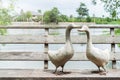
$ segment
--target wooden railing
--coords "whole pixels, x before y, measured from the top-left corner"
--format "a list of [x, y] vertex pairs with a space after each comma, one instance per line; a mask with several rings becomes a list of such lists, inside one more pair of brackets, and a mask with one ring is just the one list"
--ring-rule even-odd
[[[65, 36], [61, 35], [49, 35], [49, 29], [64, 29], [69, 25], [21, 25], [12, 25], [10, 26], [0, 26], [0, 29], [44, 29], [45, 31], [44, 35], [14, 35], [10, 35], [0, 36], [0, 44], [43, 44], [44, 46], [43, 50], [45, 51], [43, 52], [0, 52], [0, 60], [3, 61], [44, 61], [44, 69], [48, 69], [48, 63], [49, 59], [47, 53], [49, 48], [49, 44], [64, 44], [65, 42]], [[92, 35], [93, 40], [92, 38], [94, 44], [111, 44], [111, 55], [112, 67], [115, 68], [116, 68], [116, 61], [119, 60], [120, 60], [120, 53], [116, 53], [115, 50], [115, 44], [119, 44], [120, 42], [120, 36], [115, 36], [114, 30], [120, 28], [120, 25], [89, 25], [90, 28], [102, 28], [100, 29], [106, 28], [110, 29], [110, 35]], [[71, 35], [72, 43], [75, 44], [86, 44], [86, 35], [84, 36], [78, 35], [80, 36], [75, 35]], [[82, 52], [84, 53], [79, 52], [76, 55], [76, 52], [74, 56], [71, 60], [76, 61], [85, 60], [89, 60], [86, 57], [85, 52]], [[77, 29], [81, 28], [81, 25], [75, 25], [73, 29]], [[79, 54], [79, 53], [82, 53], [80, 55]]]

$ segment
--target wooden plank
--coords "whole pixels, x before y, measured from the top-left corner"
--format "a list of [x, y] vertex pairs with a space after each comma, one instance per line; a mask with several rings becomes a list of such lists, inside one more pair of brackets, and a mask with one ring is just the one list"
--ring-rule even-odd
[[[95, 35], [93, 36], [92, 37], [92, 42], [95, 44], [107, 44], [116, 43], [114, 44], [120, 43], [120, 36], [105, 36], [101, 35], [97, 36], [99, 35]], [[55, 44], [61, 44], [65, 43], [65, 37], [63, 36], [48, 36], [46, 43]], [[73, 44], [86, 44], [87, 42], [87, 36], [85, 36], [87, 35], [83, 36], [79, 35], [81, 36], [71, 36], [71, 40]]]
[[113, 60], [117, 60], [115, 61], [120, 60], [120, 53], [115, 53], [112, 55], [110, 56], [115, 56], [111, 59]]
[[120, 36], [113, 36], [113, 43], [118, 44], [120, 43]]
[[93, 25], [89, 25], [90, 28], [120, 28], [120, 25], [115, 24], [111, 25], [113, 24], [97, 24]]
[[[88, 59], [85, 52], [78, 52], [74, 53], [74, 55], [71, 60], [74, 61], [88, 61]], [[116, 60], [120, 60], [120, 53], [110, 53], [110, 60], [114, 60], [114, 56], [116, 59]]]
[[[66, 28], [69, 24], [65, 25], [10, 25], [4, 26], [0, 25], [0, 29], [43, 29], [47, 28], [56, 29], [62, 29]], [[91, 28], [120, 28], [120, 25], [116, 25], [102, 24], [96, 24], [94, 25], [87, 25]], [[74, 28], [81, 28], [81, 27], [83, 24], [79, 25], [74, 25]]]
[[38, 61], [46, 59], [47, 54], [46, 56], [43, 52], [0, 52], [0, 60], [3, 61], [1, 60], [6, 61]]
[[[100, 73], [97, 73], [97, 69], [92, 70], [94, 69], [65, 69], [66, 74], [64, 74], [60, 73], [59, 71], [57, 76], [54, 74], [53, 73], [54, 70], [48, 69], [49, 70], [35, 69], [8, 69], [4, 70], [0, 69], [0, 79], [3, 80], [119, 80], [120, 78], [120, 70], [118, 69], [109, 69], [107, 73], [105, 74], [107, 75], [100, 75]], [[96, 73], [91, 72], [93, 71], [96, 71]]]
[[[43, 53], [45, 52], [0, 52], [0, 60], [3, 61], [40, 61], [49, 60], [48, 55], [46, 54]], [[88, 60], [86, 56], [86, 53], [84, 52], [75, 52], [73, 58], [72, 57], [71, 61], [79, 61], [84, 60], [82, 61]], [[114, 56], [116, 59], [116, 60], [120, 60], [120, 53], [116, 53], [115, 55], [111, 53], [111, 59], [109, 60], [114, 60]]]
[[[0, 36], [0, 44], [42, 44], [46, 43], [51, 44], [64, 44], [65, 42], [65, 36], [45, 36], [43, 35], [39, 36], [33, 35], [35, 36], [31, 35], [18, 35], [14, 36], [16, 35], [10, 36], [11, 35], [7, 36]], [[115, 43], [116, 44], [120, 43], [120, 36], [102, 36], [104, 35], [99, 36], [95, 35], [97, 36], [92, 36], [93, 43], [96, 44], [110, 44]], [[71, 36], [72, 42], [74, 44], [86, 44], [87, 42], [87, 37], [85, 36]]]
[[42, 35], [38, 36], [34, 35], [35, 36], [31, 35], [8, 35], [4, 36], [0, 36], [0, 44], [41, 44], [47, 42], [45, 40], [46, 36]]

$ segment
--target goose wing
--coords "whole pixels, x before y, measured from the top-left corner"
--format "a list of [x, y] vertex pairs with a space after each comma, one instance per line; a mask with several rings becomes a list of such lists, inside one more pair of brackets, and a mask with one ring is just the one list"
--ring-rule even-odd
[[102, 50], [97, 48], [94, 48], [93, 53], [94, 57], [96, 57], [96, 59], [103, 61], [108, 61], [110, 56], [109, 52], [106, 48], [106, 50]]
[[62, 48], [59, 49], [54, 51], [48, 51], [48, 55], [51, 60], [56, 60], [57, 61], [62, 60], [60, 59], [64, 57], [65, 50], [63, 46]]

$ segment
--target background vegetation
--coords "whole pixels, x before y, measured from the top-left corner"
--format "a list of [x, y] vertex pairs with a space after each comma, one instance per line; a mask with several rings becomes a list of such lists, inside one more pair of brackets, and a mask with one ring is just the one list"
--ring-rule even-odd
[[[94, 13], [93, 16], [90, 16], [89, 14], [89, 10], [86, 5], [85, 3], [80, 3], [80, 4], [76, 10], [76, 12], [79, 14], [77, 15], [79, 16], [75, 17], [72, 15], [68, 16], [64, 14], [61, 13], [57, 7], [53, 7], [53, 9], [46, 11], [43, 13], [42, 12], [40, 9], [35, 12], [39, 13], [39, 16], [38, 14], [37, 18], [34, 19], [32, 14], [34, 14], [30, 11], [27, 11], [21, 10], [20, 14], [16, 15], [15, 14], [13, 18], [10, 18], [12, 17], [8, 14], [12, 11], [10, 6], [7, 8], [3, 8], [0, 10], [0, 14], [1, 12], [2, 14], [0, 18], [1, 19], [3, 20], [0, 20], [0, 24], [5, 24], [9, 23], [11, 19], [15, 21], [34, 21], [38, 22], [41, 21], [45, 23], [46, 24], [50, 23], [54, 23], [58, 24], [60, 22], [93, 22], [97, 24], [120, 24], [119, 19], [120, 21], [118, 14], [119, 16], [120, 11], [119, 13], [120, 9], [120, 0], [100, 0], [103, 4], [104, 2], [104, 8], [106, 12], [110, 14], [110, 16], [109, 17], [105, 17], [103, 14], [102, 17], [96, 17]], [[13, 8], [14, 4], [13, 3], [18, 0], [10, 0], [11, 4], [9, 5], [12, 5], [12, 9], [15, 9]], [[91, 0], [91, 4], [92, 2], [95, 7], [97, 3], [97, 0]], [[1, 1], [3, 0], [0, 0]], [[4, 15], [3, 14], [4, 12]], [[4, 20], [3, 18], [4, 17]], [[5, 21], [6, 20], [8, 21]]]
[[[10, 0], [9, 2], [9, 6], [8, 4], [7, 8], [3, 7], [2, 4], [3, 6], [2, 0], [0, 0], [0, 25], [6, 25], [10, 24], [12, 20], [11, 21], [12, 17], [12, 16], [14, 12], [14, 4], [15, 0]], [[0, 35], [4, 35], [8, 32], [7, 31], [6, 29], [0, 29]]]

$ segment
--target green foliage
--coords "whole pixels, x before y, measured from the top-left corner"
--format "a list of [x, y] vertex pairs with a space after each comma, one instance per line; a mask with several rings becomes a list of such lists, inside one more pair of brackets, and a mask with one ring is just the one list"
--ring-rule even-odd
[[68, 16], [61, 14], [59, 17], [59, 21], [62, 22], [68, 22], [69, 19]]
[[120, 35], [120, 29], [116, 29], [115, 32], [116, 35]]
[[74, 22], [75, 20], [74, 16], [73, 15], [69, 15], [71, 16], [68, 18], [68, 22]]
[[32, 19], [32, 15], [31, 11], [24, 12], [22, 9], [21, 12], [19, 16], [17, 16], [16, 21], [30, 21], [31, 17]]
[[50, 11], [46, 11], [44, 14], [44, 19], [43, 19], [45, 23], [56, 23], [56, 25], [59, 21], [59, 14], [60, 14], [59, 10], [55, 7]]
[[105, 3], [104, 8], [105, 6], [106, 11], [110, 12], [114, 12], [113, 11], [118, 9], [120, 6], [120, 0], [100, 0]]
[[78, 12], [79, 17], [82, 18], [85, 16], [88, 16], [88, 10], [85, 4], [84, 3], [80, 3], [80, 4], [79, 8], [75, 11]]
[[[11, 20], [10, 19], [10, 15], [8, 14], [8, 10], [6, 9], [0, 9], [0, 25], [6, 25], [10, 24]], [[8, 32], [7, 31], [6, 29], [0, 29], [0, 35], [4, 35]]]
[[101, 0], [104, 4], [105, 2], [104, 6], [106, 11], [109, 12], [112, 18], [116, 18], [117, 17], [120, 6], [120, 0]]
[[55, 7], [51, 10], [50, 19], [51, 17], [51, 22], [53, 22], [58, 23], [59, 19], [59, 12], [57, 8]]
[[[115, 33], [116, 35], [120, 35], [120, 29], [115, 29]], [[120, 44], [116, 45], [119, 47], [120, 47]]]
[[[99, 0], [104, 3], [104, 8], [106, 11], [107, 13], [108, 11], [111, 16], [111, 18], [116, 19], [118, 14], [120, 13], [119, 11], [120, 5], [120, 0]], [[92, 2], [95, 6], [97, 4], [97, 0], [92, 0]]]
[[96, 0], [92, 0], [92, 4], [95, 5], [97, 4]]
[[50, 17], [51, 11], [46, 11], [44, 14], [43, 22], [44, 21], [46, 23], [50, 23], [51, 22]]
[[112, 18], [111, 20], [108, 16], [106, 19], [107, 22], [111, 22], [112, 20]]
[[42, 11], [39, 9], [38, 12], [39, 13], [41, 14]]
[[[3, 0], [0, 0], [0, 25], [7, 25], [11, 23], [11, 18], [14, 13], [14, 4], [16, 0], [9, 0], [9, 4], [7, 8], [5, 8], [2, 6], [3, 2], [2, 4]], [[0, 35], [4, 35], [8, 32], [7, 31], [6, 29], [0, 29]]]
[[9, 10], [7, 8], [4, 8], [0, 9], [0, 25], [6, 25], [10, 23], [11, 21], [11, 17], [9, 13]]
[[117, 15], [116, 10], [113, 10], [112, 14], [111, 12], [112, 18], [116, 18]]
[[90, 17], [88, 15], [86, 19], [87, 22], [91, 22], [92, 21]]
[[27, 19], [28, 22], [29, 20], [32, 16], [32, 15], [31, 11], [27, 11], [25, 14], [25, 15]]

